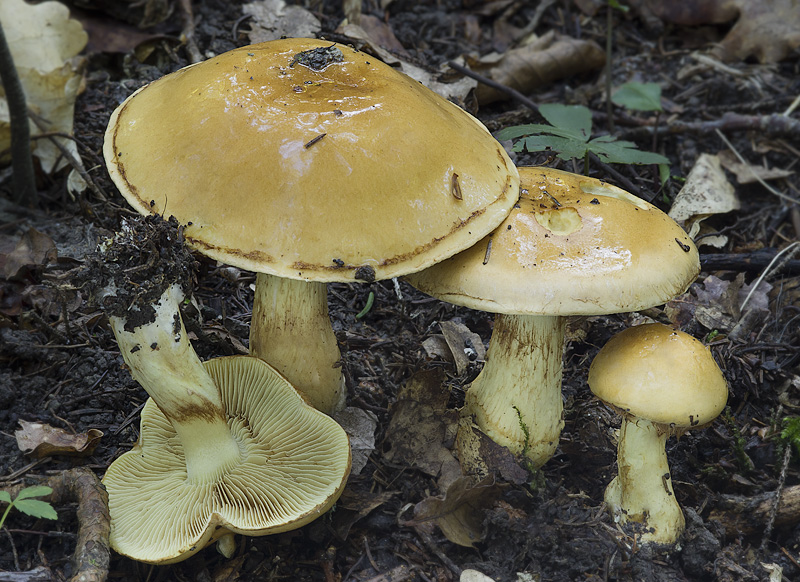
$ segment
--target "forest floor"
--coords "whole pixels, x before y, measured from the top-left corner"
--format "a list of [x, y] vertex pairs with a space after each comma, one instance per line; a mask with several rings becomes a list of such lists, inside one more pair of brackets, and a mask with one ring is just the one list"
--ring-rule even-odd
[[[795, 122], [793, 132], [775, 122], [800, 94], [800, 53], [795, 49], [777, 62], [762, 64], [752, 55], [720, 61], [708, 49], [731, 33], [732, 22], [686, 26], [665, 23], [637, 4], [636, 10], [612, 12], [612, 85], [635, 81], [659, 83], [665, 110], [659, 114], [613, 108], [616, 135], [669, 158], [671, 177], [662, 188], [653, 166], [591, 164], [590, 174], [630, 190], [667, 211], [702, 153], [728, 159], [723, 171], [740, 207], [708, 211], [701, 235], [718, 246], [700, 245], [702, 272], [687, 293], [669, 304], [639, 313], [570, 319], [564, 358], [564, 428], [556, 455], [536, 472], [504, 456], [493, 478], [460, 492], [444, 490], [431, 453], [453, 455], [452, 422], [483, 362], [472, 359], [458, 370], [440, 340], [442, 322], [457, 322], [489, 344], [494, 315], [450, 305], [427, 297], [401, 281], [398, 292], [392, 281], [329, 285], [330, 315], [343, 357], [348, 407], [363, 422], [358, 432], [363, 457], [334, 510], [299, 530], [265, 537], [239, 537], [231, 560], [210, 548], [179, 564], [155, 567], [112, 554], [106, 578], [119, 581], [454, 581], [474, 569], [497, 581], [775, 581], [800, 579], [800, 461], [797, 431], [800, 406], [800, 261], [795, 258], [800, 231], [797, 111], [784, 118]], [[178, 1], [164, 19], [142, 29], [143, 9], [168, 5], [166, 1], [123, 3], [84, 0], [76, 13], [90, 30], [83, 89], [76, 100], [74, 133], [80, 156], [96, 187], [73, 196], [66, 188], [68, 169], [38, 178], [39, 204], [13, 204], [6, 172], [0, 198], [0, 444], [0, 482], [9, 486], [51, 483], [78, 467], [102, 476], [111, 462], [137, 442], [139, 412], [147, 396], [126, 371], [106, 318], [70, 281], [101, 236], [118, 230], [123, 218], [134, 214], [110, 180], [103, 164], [102, 140], [111, 112], [138, 87], [191, 63], [191, 52], [180, 40], [184, 19]], [[615, 474], [618, 416], [593, 397], [587, 385], [588, 366], [599, 349], [616, 333], [647, 318], [676, 325], [709, 345], [729, 384], [728, 408], [712, 425], [667, 442], [675, 495], [686, 513], [687, 529], [678, 546], [641, 546], [634, 533], [615, 524], [604, 507], [603, 490]], [[417, 1], [364, 2], [364, 30], [392, 32], [376, 43], [435, 77], [455, 58], [512, 50], [522, 35], [554, 33], [605, 47], [608, 9], [590, 1], [530, 3], [511, 1]], [[74, 494], [52, 499], [59, 516], [55, 522], [11, 512], [0, 535], [0, 580], [67, 580], [82, 566], [73, 562], [80, 524]], [[197, 255], [200, 267], [194, 307], [183, 314], [202, 359], [246, 351], [255, 276]], [[251, 43], [254, 16], [245, 17], [239, 1], [195, 0], [193, 43], [204, 58]], [[598, 135], [608, 130], [604, 70], [594, 65], [524, 91], [535, 103], [582, 104], [592, 110]], [[40, 457], [22, 452], [14, 436], [22, 421], [44, 424], [78, 437], [79, 449]], [[511, 125], [543, 122], [536, 111], [508, 97], [479, 105], [466, 93], [465, 105], [494, 132]], [[476, 539], [472, 547], [456, 544], [435, 525], [444, 515], [421, 514], [421, 502], [448, 494], [457, 530]], [[307, 2], [305, 7], [320, 20], [320, 36], [346, 43], [341, 2]], [[547, 152], [514, 154], [517, 165], [548, 165], [582, 173], [582, 162], [566, 162]], [[758, 171], [783, 170], [766, 186], [734, 172], [732, 148]], [[409, 405], [411, 380], [422, 401]], [[754, 288], [749, 311], [741, 312], [743, 298]], [[372, 294], [372, 309], [357, 318]], [[785, 248], [781, 265], [769, 262]], [[761, 34], [761, 46], [777, 40]]]

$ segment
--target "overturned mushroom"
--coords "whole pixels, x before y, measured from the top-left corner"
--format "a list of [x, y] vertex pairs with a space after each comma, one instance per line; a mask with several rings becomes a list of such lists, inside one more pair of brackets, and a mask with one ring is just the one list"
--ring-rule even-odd
[[331, 413], [344, 399], [339, 349], [328, 318], [326, 282], [370, 281], [396, 277], [424, 268], [473, 245], [502, 221], [518, 197], [518, 173], [500, 144], [468, 113], [370, 55], [329, 41], [295, 38], [242, 47], [166, 76], [133, 93], [112, 115], [105, 137], [104, 154], [111, 177], [129, 203], [141, 213], [173, 214], [185, 227], [186, 242], [209, 257], [258, 273], [250, 337], [250, 353], [271, 363], [319, 409]]
[[[178, 310], [188, 288], [186, 263], [176, 231], [157, 226], [155, 230], [127, 227], [106, 246], [100, 266], [103, 273], [98, 294], [107, 312], [122, 355], [132, 374], [151, 396], [142, 410], [140, 439], [133, 449], [114, 461], [102, 479], [109, 495], [112, 547], [121, 554], [149, 563], [167, 563], [186, 559], [213, 541], [232, 532], [258, 536], [301, 527], [328, 509], [340, 495], [351, 467], [347, 434], [329, 417], [311, 407], [284, 378], [262, 360], [244, 355], [201, 362], [190, 344]], [[141, 265], [139, 252], [156, 247], [156, 259]]]
[[616, 187], [594, 179], [547, 168], [519, 168], [523, 195], [507, 219], [479, 244], [428, 269], [408, 276], [407, 281], [423, 292], [452, 303], [497, 314], [485, 366], [467, 392], [463, 413], [473, 416], [478, 427], [492, 439], [517, 454], [525, 454], [536, 467], [543, 464], [554, 454], [563, 425], [561, 387], [565, 316], [618, 313], [654, 306], [682, 293], [699, 272], [698, 252], [691, 240], [676, 223], [652, 205]]

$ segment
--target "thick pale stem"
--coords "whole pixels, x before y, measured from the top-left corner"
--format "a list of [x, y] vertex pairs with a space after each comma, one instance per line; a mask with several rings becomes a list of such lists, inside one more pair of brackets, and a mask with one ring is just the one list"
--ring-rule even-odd
[[616, 520], [621, 523], [636, 522], [645, 526], [641, 537], [642, 541], [669, 544], [675, 543], [683, 531], [685, 523], [684, 517], [673, 491], [665, 448], [667, 436], [667, 429], [648, 420], [631, 418], [624, 420], [620, 430], [618, 446], [618, 462], [619, 472], [606, 489], [605, 500]]
[[146, 390], [173, 425], [182, 443], [187, 464], [187, 477], [191, 482], [214, 478], [241, 458], [240, 450], [229, 429], [218, 389], [200, 361], [189, 341], [178, 309], [184, 295], [177, 285], [172, 285], [164, 293], [155, 308], [156, 314], [155, 321], [136, 327], [133, 332], [125, 331], [125, 319], [110, 316], [110, 321], [124, 360], [128, 366], [134, 379]]
[[565, 319], [561, 317], [510, 315], [499, 314], [496, 318], [484, 369], [469, 388], [466, 397], [465, 412], [474, 415], [476, 424], [492, 439], [517, 454], [525, 454], [537, 468], [554, 455], [564, 423], [562, 417], [563, 406], [561, 392], [562, 365]]
[[314, 407], [328, 414], [342, 408], [345, 397], [344, 382], [339, 361], [341, 357], [328, 314], [327, 289], [325, 283], [298, 281], [258, 273], [256, 284], [250, 334], [250, 354], [267, 362], [284, 375], [295, 388], [303, 394]]

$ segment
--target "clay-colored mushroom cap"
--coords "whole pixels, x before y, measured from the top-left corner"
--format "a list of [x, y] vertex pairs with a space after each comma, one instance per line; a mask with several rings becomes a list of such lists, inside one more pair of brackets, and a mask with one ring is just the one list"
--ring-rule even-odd
[[726, 404], [728, 392], [726, 381], [709, 350], [694, 337], [661, 324], [655, 323], [632, 327], [614, 336], [600, 351], [590, 366], [588, 382], [593, 393], [601, 400], [633, 416], [666, 425], [685, 428], [705, 425], [718, 416]]
[[474, 244], [501, 222], [518, 197], [518, 173], [501, 146], [478, 121], [458, 107], [370, 55], [344, 45], [312, 39], [287, 39], [242, 47], [168, 75], [133, 93], [111, 116], [103, 151], [112, 178], [129, 203], [140, 212], [173, 215], [184, 225], [187, 242], [205, 255], [242, 268], [289, 278], [322, 281], [370, 280], [394, 277], [426, 267]]
[[188, 482], [182, 446], [171, 424], [150, 398], [142, 410], [140, 439], [135, 447], [112, 463], [102, 481], [110, 494], [111, 546], [120, 553], [142, 562], [167, 563], [187, 558], [229, 531], [251, 535], [276, 533], [299, 527], [311, 521], [331, 507], [341, 493], [350, 470], [350, 448], [346, 433], [329, 417], [309, 406], [287, 381], [263, 361], [245, 355], [209, 360], [205, 366], [219, 388], [231, 431], [239, 444], [243, 459], [223, 475], [200, 482]]
[[452, 303], [494, 313], [542, 315], [590, 315], [632, 311], [660, 304], [683, 292], [699, 273], [699, 256], [694, 243], [674, 221], [654, 206], [618, 188], [595, 179], [548, 168], [519, 168], [522, 195], [516, 207], [497, 229], [475, 246], [424, 271], [407, 276], [408, 281], [423, 292]]

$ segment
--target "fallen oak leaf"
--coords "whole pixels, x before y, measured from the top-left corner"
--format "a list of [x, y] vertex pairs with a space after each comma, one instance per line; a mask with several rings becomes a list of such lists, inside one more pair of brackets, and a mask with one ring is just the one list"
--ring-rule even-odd
[[715, 56], [727, 62], [745, 59], [753, 54], [762, 63], [771, 63], [781, 61], [793, 50], [800, 46], [800, 13], [796, 0], [761, 0], [757, 2], [750, 0], [687, 0], [675, 3], [648, 0], [648, 6], [658, 17], [668, 22], [691, 26], [728, 23], [738, 17], [734, 26], [712, 51]]

